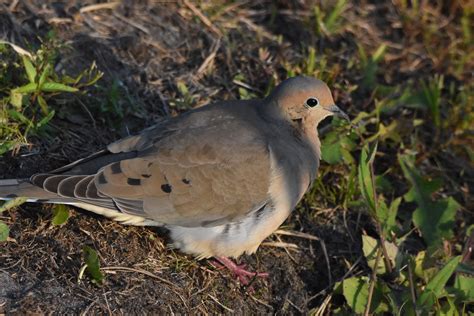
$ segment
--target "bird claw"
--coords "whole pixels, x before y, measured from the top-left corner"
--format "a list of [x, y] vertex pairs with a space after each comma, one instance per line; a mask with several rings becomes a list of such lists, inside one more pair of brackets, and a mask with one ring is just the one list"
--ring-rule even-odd
[[232, 272], [242, 285], [246, 286], [250, 285], [255, 278], [262, 277], [269, 277], [269, 273], [251, 272], [245, 269], [247, 265], [243, 264], [236, 264], [230, 259], [226, 257], [216, 257], [214, 262], [211, 263], [217, 268], [220, 269], [226, 268]]

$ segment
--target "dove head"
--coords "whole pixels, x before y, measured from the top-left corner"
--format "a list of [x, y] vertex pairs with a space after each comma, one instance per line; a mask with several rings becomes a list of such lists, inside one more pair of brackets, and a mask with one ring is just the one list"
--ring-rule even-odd
[[348, 116], [336, 106], [329, 88], [326, 83], [315, 78], [302, 76], [298, 76], [283, 81], [269, 96], [271, 109], [269, 110], [283, 118], [305, 126], [316, 126], [325, 118], [332, 115], [337, 115], [349, 120]]

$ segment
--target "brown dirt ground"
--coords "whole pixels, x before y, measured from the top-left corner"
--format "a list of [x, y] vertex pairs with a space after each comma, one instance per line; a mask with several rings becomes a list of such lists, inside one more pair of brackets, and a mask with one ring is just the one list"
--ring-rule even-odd
[[[50, 137], [32, 139], [33, 146], [30, 150], [24, 149], [15, 157], [5, 156], [0, 159], [1, 178], [25, 177], [37, 172], [50, 170], [100, 149], [113, 140], [150, 125], [161, 117], [176, 114], [187, 109], [176, 105], [180, 98], [177, 82], [184, 81], [194, 99], [192, 106], [199, 106], [215, 100], [238, 98], [238, 85], [232, 82], [236, 74], [243, 74], [246, 82], [261, 95], [271, 78], [285, 78], [284, 61], [301, 61], [300, 49], [305, 42], [351, 52], [357, 49], [351, 40], [341, 42], [337, 37], [331, 41], [317, 40], [298, 15], [287, 14], [295, 9], [304, 16], [305, 8], [298, 3], [287, 5], [283, 0], [278, 6], [283, 12], [273, 15], [269, 2], [239, 3], [229, 6], [213, 22], [226, 32], [212, 58], [218, 32], [203, 24], [189, 5], [141, 1], [124, 1], [114, 9], [97, 9], [81, 13], [79, 9], [89, 6], [93, 1], [21, 1], [13, 7], [0, 1], [0, 37], [27, 47], [53, 28], [60, 40], [67, 43], [58, 59], [57, 69], [76, 74], [94, 61], [105, 74], [99, 83], [103, 88], [97, 88], [82, 96], [61, 96], [57, 101], [58, 114], [53, 121]], [[33, 204], [22, 206], [8, 213], [11, 240], [0, 247], [0, 310], [9, 314], [44, 313], [64, 314], [221, 313], [251, 314], [258, 313], [300, 314], [320, 305], [335, 281], [339, 280], [351, 269], [353, 274], [368, 273], [361, 251], [360, 234], [362, 230], [373, 231], [370, 221], [356, 212], [344, 212], [333, 205], [316, 206], [312, 203], [302, 203], [285, 224], [285, 229], [304, 232], [319, 237], [320, 241], [284, 236], [270, 236], [269, 242], [285, 241], [298, 249], [262, 246], [256, 255], [240, 258], [253, 269], [271, 273], [269, 278], [256, 280], [250, 290], [241, 286], [227, 273], [217, 270], [207, 261], [198, 261], [166, 247], [166, 234], [150, 228], [121, 226], [104, 218], [76, 209], [72, 210], [71, 217], [65, 225], [56, 228], [50, 224], [51, 207]], [[94, 286], [87, 277], [78, 282], [79, 271], [83, 265], [82, 250], [83, 245], [91, 245], [100, 255], [101, 267], [108, 269], [103, 286]], [[111, 97], [108, 88], [115, 82], [119, 83], [119, 98], [117, 103], [124, 116], [103, 109]], [[372, 5], [363, 20], [376, 26], [378, 13], [392, 10], [390, 5]], [[336, 88], [335, 93], [339, 103], [347, 109], [351, 102], [349, 94]], [[397, 41], [398, 34], [386, 35], [378, 28], [376, 32], [368, 35], [368, 40], [390, 36]], [[332, 62], [347, 62], [345, 55], [331, 56]], [[346, 82], [349, 76], [340, 73], [337, 82]], [[338, 306], [338, 295], [332, 297], [332, 304]], [[209, 55], [210, 64], [200, 71]]]

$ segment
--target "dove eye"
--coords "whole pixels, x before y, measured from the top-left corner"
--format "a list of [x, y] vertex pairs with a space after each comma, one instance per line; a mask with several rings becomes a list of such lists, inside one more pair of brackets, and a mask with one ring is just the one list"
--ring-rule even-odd
[[309, 98], [308, 100], [307, 98], [306, 105], [308, 105], [310, 107], [314, 107], [319, 105], [319, 100], [316, 98]]

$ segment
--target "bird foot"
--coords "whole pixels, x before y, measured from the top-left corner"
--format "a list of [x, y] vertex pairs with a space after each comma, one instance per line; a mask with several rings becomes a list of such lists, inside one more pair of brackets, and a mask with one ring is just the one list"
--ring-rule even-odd
[[251, 272], [245, 269], [246, 265], [242, 264], [239, 265], [235, 263], [230, 259], [226, 257], [215, 257], [215, 262], [211, 263], [216, 267], [221, 269], [226, 268], [232, 272], [242, 285], [247, 286], [257, 277], [267, 277], [270, 275], [267, 273]]

